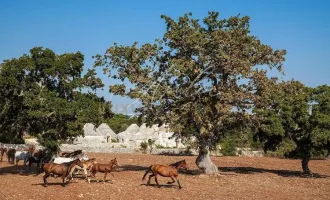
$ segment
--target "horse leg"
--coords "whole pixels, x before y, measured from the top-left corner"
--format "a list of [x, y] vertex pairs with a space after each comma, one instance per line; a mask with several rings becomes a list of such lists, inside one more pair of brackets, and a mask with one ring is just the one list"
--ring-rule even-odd
[[179, 180], [177, 176], [175, 176], [176, 182], [178, 183], [179, 189], [182, 189], [182, 187]]
[[65, 185], [66, 173], [63, 173], [62, 176], [62, 186], [65, 187]]
[[90, 183], [90, 178], [89, 180], [87, 170], [88, 169], [84, 168], [83, 169], [85, 176], [86, 180], [87, 178], [88, 183]]
[[103, 183], [105, 183], [106, 177], [108, 172], [109, 171], [105, 170], [105, 175], [104, 176]]
[[159, 189], [160, 187], [160, 186], [158, 182], [157, 175], [156, 173], [155, 176], [155, 181], [158, 187]]
[[150, 174], [152, 175], [149, 175], [149, 178], [147, 182], [147, 185], [151, 184], [150, 183], [151, 178], [155, 175], [154, 174]]
[[50, 175], [50, 173], [45, 172], [45, 176], [44, 174], [43, 179], [45, 186], [47, 186], [48, 182], [47, 183], [47, 179]]
[[30, 170], [31, 168], [32, 162], [29, 160], [28, 171], [30, 174]]
[[167, 184], [171, 184], [175, 183], [175, 179], [171, 176], [170, 178], [172, 179], [172, 182], [168, 182]]
[[98, 172], [96, 170], [92, 170], [91, 175], [95, 178], [96, 178], [95, 174]]
[[37, 169], [39, 175], [40, 173], [40, 162], [37, 162]]

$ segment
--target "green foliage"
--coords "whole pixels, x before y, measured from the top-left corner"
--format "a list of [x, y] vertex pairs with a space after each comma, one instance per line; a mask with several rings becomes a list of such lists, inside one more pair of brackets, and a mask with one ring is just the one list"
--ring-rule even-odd
[[220, 152], [221, 152], [223, 156], [236, 156], [236, 145], [234, 140], [230, 139], [228, 139], [224, 140], [221, 144], [221, 148]]
[[268, 151], [266, 154], [266, 156], [271, 157], [284, 158], [288, 157], [292, 157], [292, 155], [289, 155], [296, 149], [296, 145], [293, 141], [288, 138], [285, 138], [280, 144], [275, 151]]
[[119, 133], [125, 131], [131, 124], [135, 124], [142, 125], [139, 122], [137, 117], [131, 117], [126, 115], [120, 114], [114, 114], [112, 118], [108, 120], [107, 119], [107, 123], [115, 133]]
[[58, 151], [58, 147], [60, 143], [66, 140], [83, 134], [83, 125], [88, 122], [98, 124], [111, 117], [111, 103], [95, 95], [96, 89], [103, 87], [102, 81], [94, 75], [96, 75], [95, 70], [88, 70], [86, 74], [82, 76], [84, 56], [80, 52], [57, 55], [52, 50], [39, 47], [32, 48], [29, 55], [25, 54], [19, 58], [14, 58], [9, 60], [5, 60], [1, 67], [0, 76], [0, 138], [5, 141], [16, 142], [21, 139], [25, 131], [32, 135], [37, 136], [42, 145], [54, 151]]

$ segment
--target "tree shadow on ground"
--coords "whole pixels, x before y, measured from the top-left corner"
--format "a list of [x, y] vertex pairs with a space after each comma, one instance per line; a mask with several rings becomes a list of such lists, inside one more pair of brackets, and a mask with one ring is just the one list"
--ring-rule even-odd
[[[122, 165], [120, 169], [117, 170], [120, 171], [139, 171], [144, 172], [150, 167], [148, 166], [131, 165]], [[201, 170], [195, 169], [197, 170], [193, 169], [192, 170], [190, 169], [186, 170], [184, 169], [180, 169], [179, 172], [180, 174], [191, 175], [197, 175], [201, 174]]]
[[[45, 187], [60, 185], [58, 186], [62, 186], [62, 182], [49, 182], [47, 185], [47, 186], [43, 183], [31, 184], [33, 186], [41, 186]], [[78, 182], [70, 182], [65, 185], [66, 187], [70, 185], [70, 184], [74, 184]]]
[[31, 170], [29, 173], [28, 168], [28, 166], [25, 166], [27, 167], [20, 165], [18, 166], [14, 165], [10, 165], [12, 166], [0, 167], [0, 175], [11, 174], [16, 174], [24, 176], [33, 175], [38, 176], [38, 175], [43, 172], [38, 173], [38, 172], [36, 168], [37, 167], [31, 166]]
[[118, 171], [146, 171], [149, 167], [150, 166], [146, 166], [130, 165], [122, 165], [119, 169], [118, 167]]
[[330, 176], [324, 175], [323, 175], [316, 173], [311, 174], [313, 175], [308, 175], [304, 174], [300, 171], [286, 170], [282, 170], [266, 169], [262, 168], [246, 167], [218, 167], [219, 170], [223, 172], [233, 172], [239, 174], [246, 174], [265, 173], [271, 173], [275, 174], [279, 176], [286, 177], [290, 177], [309, 178], [327, 178]]
[[167, 152], [162, 152], [164, 153], [150, 154], [156, 156], [160, 155], [167, 156], [179, 156], [177, 157], [184, 156], [198, 156], [193, 154], [194, 153], [186, 152], [177, 153]]

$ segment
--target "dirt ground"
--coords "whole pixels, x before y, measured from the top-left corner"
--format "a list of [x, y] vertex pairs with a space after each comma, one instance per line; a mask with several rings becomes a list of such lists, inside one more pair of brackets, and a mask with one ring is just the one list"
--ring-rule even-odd
[[[110, 159], [116, 157], [121, 167], [114, 172], [114, 177], [108, 175], [107, 179], [113, 181], [113, 183], [107, 182], [104, 184], [93, 179], [90, 184], [81, 178], [76, 178], [65, 187], [61, 187], [61, 179], [52, 177], [48, 178], [49, 186], [44, 188], [42, 179], [43, 173], [37, 175], [34, 169], [29, 175], [23, 168], [22, 163], [17, 167], [12, 165], [5, 161], [0, 162], [0, 199], [48, 199], [72, 200], [75, 199], [123, 199], [168, 200], [173, 199], [177, 200], [182, 199], [208, 199], [212, 200], [217, 199], [330, 199], [330, 160], [314, 160], [310, 162], [310, 168], [315, 173], [314, 177], [305, 177], [301, 175], [300, 160], [289, 160], [270, 158], [224, 157], [212, 157], [212, 159], [219, 167], [220, 175], [211, 177], [200, 174], [194, 162], [196, 158], [195, 156], [171, 156], [136, 154], [115, 154], [87, 153], [90, 158], [95, 157], [99, 163], [108, 163]], [[165, 184], [171, 179], [161, 177], [158, 179], [162, 187], [157, 188], [153, 179], [150, 186], [145, 185], [146, 181], [141, 180], [145, 170], [150, 164], [169, 164], [186, 158], [189, 168], [188, 172], [183, 170], [179, 177], [183, 189], [180, 190], [176, 185], [171, 185]], [[96, 178], [100, 180], [103, 178], [103, 174], [97, 173]]]

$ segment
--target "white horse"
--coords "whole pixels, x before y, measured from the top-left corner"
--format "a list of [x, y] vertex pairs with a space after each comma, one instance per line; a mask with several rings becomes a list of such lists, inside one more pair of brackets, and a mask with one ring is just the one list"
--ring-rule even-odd
[[68, 163], [74, 160], [78, 159], [82, 161], [82, 160], [87, 161], [88, 159], [88, 158], [87, 154], [83, 153], [81, 154], [80, 154], [76, 156], [68, 158], [62, 157], [54, 157], [53, 159], [53, 163], [59, 164]]
[[24, 161], [24, 165], [26, 165], [26, 163], [31, 156], [32, 158], [32, 152], [26, 151], [16, 151], [15, 153], [15, 157], [14, 161], [17, 167], [19, 161], [22, 160]]

